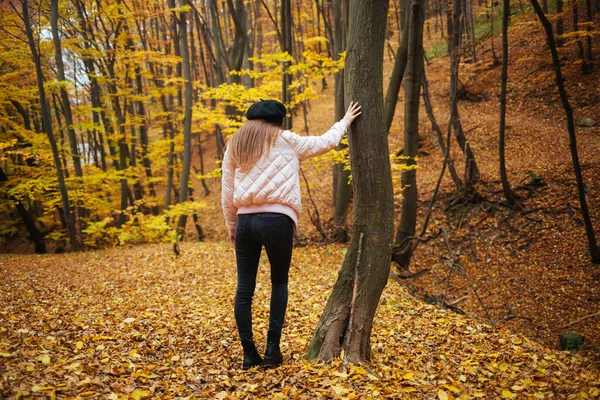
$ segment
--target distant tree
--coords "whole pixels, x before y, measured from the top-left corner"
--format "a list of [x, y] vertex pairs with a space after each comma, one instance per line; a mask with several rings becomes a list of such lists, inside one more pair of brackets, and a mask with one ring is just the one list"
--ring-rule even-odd
[[537, 0], [531, 0], [534, 9], [545, 31], [553, 62], [557, 86], [563, 107], [565, 111], [567, 119], [567, 128], [569, 136], [570, 148], [578, 193], [581, 211], [582, 216], [588, 241], [588, 246], [592, 262], [600, 265], [600, 248], [597, 243], [588, 208], [582, 174], [578, 155], [577, 144], [577, 139], [575, 131], [573, 116], [573, 111], [570, 105], [564, 84], [558, 52], [551, 24], [548, 19], [544, 14]]
[[[187, 201], [189, 192], [189, 180], [191, 165], [191, 136], [193, 88], [192, 89], [191, 71], [188, 40], [187, 19], [188, 12], [181, 11], [178, 18], [179, 24], [179, 35], [184, 85], [184, 110], [183, 121], [184, 125], [183, 134], [184, 147], [180, 181], [179, 200], [180, 203]], [[184, 232], [188, 215], [183, 214], [179, 219], [178, 226]], [[185, 0], [180, 0], [180, 7], [185, 4]]]
[[416, 230], [418, 196], [417, 181], [416, 158], [418, 154], [419, 128], [419, 118], [420, 92], [424, 69], [424, 50], [422, 45], [424, 16], [422, 4], [422, 0], [413, 1], [409, 10], [409, 19], [407, 23], [409, 27], [407, 61], [405, 88], [404, 137], [403, 156], [408, 168], [402, 172], [402, 210], [391, 259], [397, 263], [402, 270], [407, 270], [411, 259], [414, 247], [413, 242]]
[[500, 176], [505, 199], [511, 208], [515, 205], [516, 199], [508, 181], [505, 158], [505, 139], [506, 117], [506, 94], [507, 86], [508, 64], [508, 27], [510, 11], [510, 0], [503, 0], [502, 36], [502, 62], [501, 81], [500, 108], [499, 147], [499, 160]]
[[343, 348], [348, 361], [357, 362], [370, 359], [370, 340], [374, 315], [383, 289], [387, 283], [390, 265], [394, 207], [387, 135], [383, 121], [383, 56], [388, 0], [350, 0], [348, 25], [347, 56], [344, 75], [346, 104], [352, 99], [362, 105], [363, 112], [350, 129], [349, 144], [354, 194], [354, 221], [352, 238], [337, 279], [306, 355], [308, 359], [330, 359], [338, 356]]
[[[69, 201], [69, 197], [56, 140], [53, 133], [52, 121], [48, 102], [44, 85], [45, 81], [41, 65], [40, 55], [34, 39], [32, 25], [29, 13], [29, 0], [21, 0], [21, 17], [23, 21], [30, 50], [35, 66], [39, 95], [40, 107], [42, 115], [42, 127], [47, 136], [51, 146], [56, 170], [59, 188], [61, 195], [62, 213], [65, 223], [72, 250], [79, 251], [79, 244], [77, 240], [75, 225]], [[10, 3], [13, 8], [14, 6]]]
[[60, 88], [60, 96], [67, 130], [69, 138], [70, 149], [76, 176], [80, 177], [83, 175], [77, 140], [74, 125], [69, 95], [64, 84], [66, 83], [63, 59], [61, 45], [61, 39], [58, 30], [58, 23], [59, 11], [58, 0], [51, 0], [51, 27], [55, 56], [55, 60], [58, 79], [61, 83]]
[[[293, 54], [293, 50], [292, 45], [293, 41], [292, 32], [292, 23], [291, 0], [281, 0], [281, 18], [280, 20], [281, 26], [280, 30], [281, 34], [281, 51], [286, 52], [291, 55]], [[282, 81], [282, 101], [288, 108], [291, 103], [291, 94], [289, 87], [292, 81], [292, 74], [284, 71]], [[287, 115], [284, 121], [284, 127], [287, 129], [291, 129], [292, 125], [292, 119], [291, 110], [289, 110], [289, 118]], [[285, 62], [283, 68], [287, 70], [290, 66], [290, 62]]]

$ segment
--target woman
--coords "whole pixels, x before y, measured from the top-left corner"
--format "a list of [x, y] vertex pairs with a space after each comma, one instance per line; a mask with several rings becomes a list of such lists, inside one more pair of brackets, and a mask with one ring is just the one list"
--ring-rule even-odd
[[[336, 147], [352, 122], [360, 113], [360, 105], [351, 102], [346, 115], [322, 136], [300, 136], [283, 128], [283, 121], [286, 114], [285, 105], [273, 99], [255, 103], [247, 111], [247, 121], [231, 138], [226, 149], [222, 165], [222, 207], [231, 241], [235, 246], [238, 278], [234, 309], [235, 317], [244, 354], [242, 368], [246, 370], [261, 363], [266, 367], [275, 367], [283, 362], [279, 346], [288, 298], [288, 273], [292, 255], [293, 233], [298, 224], [298, 217], [301, 212], [301, 200], [298, 169], [301, 160], [322, 154]], [[260, 357], [253, 340], [251, 306], [255, 288], [257, 271], [263, 245], [267, 253], [271, 268], [271, 285], [270, 318], [264, 362]]]

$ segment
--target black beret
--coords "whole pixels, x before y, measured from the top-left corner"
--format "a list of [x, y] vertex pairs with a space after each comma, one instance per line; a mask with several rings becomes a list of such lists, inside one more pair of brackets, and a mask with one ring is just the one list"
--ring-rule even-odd
[[262, 119], [270, 122], [277, 123], [281, 124], [286, 114], [286, 109], [284, 105], [280, 102], [275, 100], [262, 100], [258, 102], [253, 104], [248, 110], [246, 114], [248, 120]]

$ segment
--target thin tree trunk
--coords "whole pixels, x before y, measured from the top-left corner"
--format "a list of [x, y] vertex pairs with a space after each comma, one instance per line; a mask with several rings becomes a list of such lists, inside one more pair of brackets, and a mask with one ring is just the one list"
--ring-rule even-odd
[[[557, 38], [556, 42], [558, 47], [562, 47], [564, 43], [564, 39], [561, 37], [564, 33], [564, 27], [562, 15], [556, 18], [556, 32]], [[563, 11], [563, 0], [556, 0], [556, 14], [561, 14]]]
[[[281, 35], [282, 39], [281, 48], [282, 52], [286, 52], [291, 55], [293, 54], [292, 43], [292, 17], [290, 0], [281, 0]], [[292, 110], [288, 108], [291, 106], [291, 94], [289, 90], [292, 80], [292, 73], [284, 72], [282, 80], [282, 101], [288, 109], [289, 116], [285, 116], [284, 125], [284, 129], [291, 129], [292, 125]], [[283, 64], [284, 71], [287, 70], [291, 65], [288, 61]]]
[[[344, 164], [336, 164], [334, 167], [334, 226], [335, 232], [334, 237], [334, 241], [341, 242], [346, 242], [348, 237], [346, 220], [349, 203], [351, 188], [349, 181], [350, 171], [344, 168]], [[334, 24], [334, 55], [335, 59], [339, 59], [339, 54], [345, 50], [346, 46], [346, 39], [348, 0], [332, 3]], [[339, 121], [345, 116], [344, 91], [344, 69], [335, 74], [335, 120]], [[340, 151], [348, 147], [344, 143], [337, 146], [336, 150]]]
[[79, 246], [77, 239], [75, 225], [70, 209], [68, 192], [62, 169], [59, 153], [52, 127], [51, 117], [44, 86], [44, 78], [39, 55], [34, 40], [31, 23], [29, 17], [28, 0], [21, 0], [22, 10], [22, 14], [29, 46], [35, 66], [40, 101], [40, 105], [43, 121], [43, 129], [47, 135], [50, 143], [56, 168], [58, 182], [61, 195], [62, 209], [63, 217], [65, 221], [69, 239], [73, 251], [79, 251]]
[[494, 6], [495, 0], [490, 0], [491, 8], [491, 30], [490, 34], [491, 48], [493, 65], [497, 65], [498, 61], [498, 59], [495, 51], [494, 40], [495, 33], [494, 30]]
[[422, 7], [423, 0], [411, 3], [409, 26], [409, 38], [405, 90], [404, 137], [404, 144], [403, 155], [406, 159], [406, 166], [411, 169], [402, 172], [402, 209], [401, 216], [392, 253], [392, 260], [397, 263], [402, 270], [407, 270], [411, 260], [413, 247], [410, 238], [415, 236], [416, 228], [418, 193], [417, 189], [416, 168], [410, 168], [415, 166], [418, 153], [419, 127], [419, 108], [421, 83], [424, 67], [424, 52], [422, 44], [424, 19]]
[[[345, 101], [357, 101], [365, 111], [355, 122], [350, 131], [349, 140], [355, 201], [354, 225], [353, 236], [338, 277], [307, 352], [306, 358], [327, 360], [338, 357], [343, 346], [348, 361], [357, 362], [370, 359], [370, 341], [373, 319], [381, 293], [388, 279], [393, 235], [393, 199], [387, 135], [383, 121], [383, 94], [382, 69], [388, 0], [350, 0], [348, 31], [348, 54], [345, 71]], [[353, 312], [353, 326], [349, 326], [354, 282], [358, 285]], [[364, 236], [363, 248], [359, 248], [359, 239]]]
[[[586, 32], [587, 30], [586, 41], [587, 55], [589, 63], [589, 68], [588, 72], [591, 73], [593, 66], [593, 60], [594, 60], [592, 48], [592, 30], [593, 20], [592, 7], [591, 0], [585, 0], [586, 4]], [[598, 5], [600, 4], [600, 0], [597, 0], [596, 4]], [[600, 11], [597, 7], [596, 11]]]
[[[47, 252], [44, 240], [44, 237], [35, 224], [35, 222], [32, 213], [28, 212], [27, 210], [20, 200], [16, 199], [12, 199], [15, 203], [15, 207], [21, 218], [24, 224], [29, 235], [29, 239], [34, 243], [35, 247], [35, 254], [44, 254]], [[8, 177], [0, 164], [0, 183], [8, 181]]]
[[[73, 126], [73, 120], [69, 96], [64, 85], [60, 85], [60, 93], [68, 136], [69, 137], [70, 149], [72, 155], [75, 174], [78, 177], [83, 176], [81, 163], [75, 130]], [[58, 8], [58, 0], [51, 0], [51, 28], [53, 39], [55, 57], [55, 61], [57, 72], [57, 77], [62, 83], [66, 83], [61, 47], [61, 43], [58, 31], [58, 17], [59, 13]]]
[[[583, 43], [580, 37], [577, 37], [578, 55], [581, 62], [581, 69], [583, 74], [588, 74], [590, 71], [590, 67], [588, 66], [588, 62], [586, 57]], [[572, 8], [573, 24], [573, 31], [579, 35], [578, 30], [579, 32], [579, 25], [578, 4], [578, 0], [573, 0]]]
[[428, 89], [428, 82], [424, 71], [422, 76], [423, 96], [425, 108], [433, 128], [436, 134], [437, 139], [445, 159], [447, 159], [447, 163], [449, 171], [458, 192], [462, 191], [463, 187], [463, 183], [455, 169], [454, 162], [450, 155], [450, 148], [449, 144], [445, 143], [442, 131], [434, 116]]
[[508, 63], [508, 28], [510, 12], [510, 0], [503, 0], [502, 36], [502, 62], [501, 81], [500, 104], [500, 116], [499, 139], [499, 160], [500, 176], [504, 195], [508, 204], [511, 208], [515, 206], [516, 200], [514, 194], [511, 189], [507, 176], [505, 154], [505, 139], [506, 117], [506, 97], [507, 85]]
[[[462, 0], [453, 0], [452, 17], [452, 22], [449, 26], [449, 36], [451, 45], [450, 50], [450, 59], [451, 63], [450, 78], [450, 93], [457, 93], [458, 87], [458, 69], [462, 45], [462, 34], [463, 30], [462, 17]], [[450, 112], [453, 125], [454, 135], [466, 159], [465, 174], [465, 189], [470, 193], [473, 189], [472, 185], [479, 177], [479, 173], [473, 152], [468, 144], [463, 130], [458, 111], [458, 103], [455, 95], [455, 101], [451, 102], [450, 106], [451, 108]]]
[[600, 264], [600, 248], [597, 243], [587, 204], [581, 169], [578, 155], [577, 144], [577, 139], [575, 131], [573, 116], [573, 111], [570, 105], [565, 88], [558, 54], [551, 25], [541, 9], [537, 0], [531, 0], [533, 7], [545, 30], [553, 62], [557, 85], [560, 95], [563, 107], [565, 111], [567, 119], [567, 126], [570, 144], [570, 148], [575, 176], [576, 180], [581, 211], [587, 237], [590, 255], [593, 263]]
[[[398, 50], [397, 49], [395, 63], [387, 90], [384, 105], [384, 118], [386, 130], [388, 134], [392, 124], [400, 89], [406, 68], [408, 48], [409, 25], [409, 21], [404, 21], [402, 35]], [[401, 19], [405, 16], [401, 11]], [[411, 0], [402, 0], [406, 2]]]
[[[187, 12], [181, 12], [179, 15], [179, 24], [180, 46], [182, 61], [182, 67], [183, 73], [185, 98], [184, 109], [184, 127], [183, 131], [184, 139], [184, 146], [182, 166], [180, 181], [179, 202], [184, 202], [188, 200], [189, 186], [189, 179], [191, 164], [191, 134], [192, 112], [192, 99], [193, 91], [191, 77], [189, 51], [187, 36]], [[181, 215], [178, 224], [179, 229], [184, 235], [187, 219], [187, 215]], [[180, 0], [180, 6], [185, 5], [185, 0]]]

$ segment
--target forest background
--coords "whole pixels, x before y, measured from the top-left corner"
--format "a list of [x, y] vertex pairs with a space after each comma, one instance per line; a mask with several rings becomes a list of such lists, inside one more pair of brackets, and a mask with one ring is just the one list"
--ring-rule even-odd
[[[227, 235], [220, 210], [220, 163], [227, 138], [243, 123], [246, 107], [261, 98], [280, 98], [291, 112], [286, 124], [299, 134], [320, 134], [344, 114], [343, 73], [348, 18], [346, 2], [308, 1], [79, 1], [0, 1], [0, 117], [1, 245], [4, 253], [56, 253], [169, 242], [174, 253], [197, 252], [191, 242], [222, 242]], [[545, 33], [530, 3], [422, 1], [424, 66], [417, 95], [417, 119], [407, 118], [401, 83], [408, 53], [408, 4], [391, 0], [388, 12], [383, 60], [385, 102], [384, 115], [390, 151], [396, 215], [393, 278], [423, 300], [519, 332], [550, 347], [557, 347], [557, 334], [572, 329], [585, 336], [584, 352], [595, 359], [600, 340], [598, 248], [592, 232], [600, 217], [599, 162], [600, 81], [597, 62], [600, 1], [544, 2], [539, 6], [551, 21], [557, 52], [553, 61]], [[295, 242], [319, 252], [343, 251], [353, 229], [353, 196], [347, 148], [342, 144], [337, 150], [302, 165], [303, 214]], [[557, 60], [561, 67], [562, 81], [573, 115], [569, 125], [556, 82]], [[573, 158], [573, 139], [579, 152]], [[12, 262], [4, 258], [3, 271]], [[508, 78], [503, 90], [502, 71]], [[508, 28], [503, 42], [502, 25]]]

